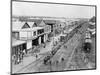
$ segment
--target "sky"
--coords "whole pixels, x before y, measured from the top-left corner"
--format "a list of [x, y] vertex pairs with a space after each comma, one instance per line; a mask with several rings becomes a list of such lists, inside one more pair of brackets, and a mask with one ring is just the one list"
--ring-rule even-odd
[[35, 3], [31, 2], [33, 3], [29, 2], [21, 2], [13, 1], [12, 4], [12, 15], [17, 16], [45, 16], [54, 17], [58, 17], [73, 18], [92, 18], [90, 17], [95, 16], [95, 7], [89, 6], [84, 6], [72, 5], [68, 5], [54, 4], [39, 3]]

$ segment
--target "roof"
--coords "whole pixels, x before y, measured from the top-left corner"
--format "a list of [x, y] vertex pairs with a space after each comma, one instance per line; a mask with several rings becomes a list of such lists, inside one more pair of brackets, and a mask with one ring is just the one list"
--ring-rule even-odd
[[34, 21], [37, 25], [38, 26], [41, 22], [43, 20], [34, 20]]
[[26, 41], [18, 40], [14, 38], [12, 38], [12, 46], [15, 46], [20, 45], [24, 43], [26, 43]]
[[66, 22], [61, 22], [62, 25], [66, 25]]
[[41, 29], [43, 29], [43, 27], [35, 27], [31, 28], [22, 29], [19, 31], [35, 31]]
[[43, 26], [41, 27], [45, 26], [45, 21], [44, 23], [43, 19], [39, 25], [39, 26]]
[[30, 28], [29, 24], [26, 22], [21, 29], [28, 28]]
[[[34, 22], [38, 25], [41, 23], [42, 19], [21, 19], [21, 21]], [[56, 20], [42, 20], [46, 23], [56, 23]]]
[[[33, 24], [34, 25], [34, 22], [21, 22], [21, 21], [12, 22], [12, 31], [20, 31], [24, 29], [28, 29], [33, 27], [34, 30]], [[28, 24], [28, 26], [26, 26]], [[28, 27], [29, 26], [29, 27]]]
[[66, 36], [66, 34], [62, 34], [64, 33], [60, 34], [60, 36]]
[[93, 24], [93, 22], [89, 22], [90, 25], [95, 25], [95, 21]]
[[90, 42], [91, 44], [92, 40], [90, 39], [85, 39], [85, 42]]
[[73, 27], [69, 28], [68, 28], [64, 30], [64, 33], [69, 33], [75, 28]]
[[51, 23], [49, 24], [55, 24], [56, 22], [56, 20], [42, 20], [47, 24]]
[[92, 32], [96, 30], [94, 29], [92, 29], [88, 28], [89, 29], [87, 30]]
[[28, 22], [29, 25], [31, 25], [31, 27], [40, 26], [44, 26], [45, 24], [44, 20], [40, 19], [31, 19], [34, 21], [31, 21], [35, 23]]
[[[44, 23], [45, 22], [41, 19], [29, 19], [31, 20], [27, 20], [27, 22], [30, 26], [31, 24], [31, 27], [38, 26], [42, 23], [40, 22]], [[32, 23], [33, 22], [35, 23]]]
[[12, 31], [17, 31], [21, 30], [21, 29], [25, 23], [26, 22], [15, 21], [17, 22], [12, 22]]
[[34, 23], [35, 22], [27, 22], [31, 29], [33, 27]]
[[29, 19], [31, 20], [27, 20], [27, 22], [35, 22], [33, 23], [37, 25], [37, 26], [41, 23], [42, 19]]
[[35, 21], [32, 27], [37, 27], [37, 23], [36, 25]]
[[[25, 23], [22, 28], [23, 29], [24, 28], [32, 28], [34, 24], [34, 22], [25, 22]], [[27, 27], [25, 27], [25, 26], [26, 26]]]

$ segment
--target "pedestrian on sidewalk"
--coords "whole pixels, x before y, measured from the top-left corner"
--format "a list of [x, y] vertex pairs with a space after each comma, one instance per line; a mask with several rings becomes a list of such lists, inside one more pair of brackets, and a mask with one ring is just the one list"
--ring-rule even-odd
[[16, 65], [17, 63], [17, 55], [16, 55], [14, 64]]
[[38, 57], [38, 56], [36, 53], [36, 61]]
[[17, 64], [21, 63], [20, 62], [20, 55], [18, 55], [17, 60]]
[[63, 56], [61, 59], [62, 63], [64, 60]]
[[67, 48], [67, 45], [64, 45], [64, 48]]
[[52, 61], [50, 59], [49, 63], [50, 65], [50, 71], [52, 71]]
[[45, 49], [46, 45], [44, 42], [44, 47]]
[[62, 66], [62, 71], [64, 67], [64, 60], [65, 60], [62, 56], [61, 60]]
[[56, 62], [56, 67], [58, 65], [59, 61], [57, 59]]
[[23, 55], [26, 55], [26, 50], [24, 48], [23, 52]]
[[14, 62], [15, 65], [16, 63], [16, 55], [15, 53], [12, 57], [12, 59]]

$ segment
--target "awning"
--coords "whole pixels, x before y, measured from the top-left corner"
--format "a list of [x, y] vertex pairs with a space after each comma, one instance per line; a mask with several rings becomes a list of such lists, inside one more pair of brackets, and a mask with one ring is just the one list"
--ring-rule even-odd
[[20, 45], [26, 43], [26, 41], [19, 40], [13, 39], [12, 40], [12, 46], [15, 46]]

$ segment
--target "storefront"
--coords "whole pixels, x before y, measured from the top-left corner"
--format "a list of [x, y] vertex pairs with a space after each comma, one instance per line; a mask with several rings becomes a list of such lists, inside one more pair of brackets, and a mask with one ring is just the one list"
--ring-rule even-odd
[[[22, 43], [14, 46], [12, 46], [12, 53], [11, 51], [12, 55], [12, 63], [13, 61], [15, 65], [17, 62], [17, 64], [22, 60], [24, 55], [28, 53], [27, 52], [26, 43]], [[18, 60], [19, 60], [19, 61], [18, 62]]]
[[44, 35], [39, 36], [41, 37], [41, 43], [42, 43], [46, 42], [44, 40], [44, 38], [45, 40]]
[[27, 49], [26, 45], [26, 41], [14, 40], [12, 43], [12, 56], [14, 54], [18, 54], [18, 52], [22, 51]]
[[39, 45], [38, 39], [40, 38], [38, 36], [37, 38], [32, 40], [32, 47], [35, 46]]

